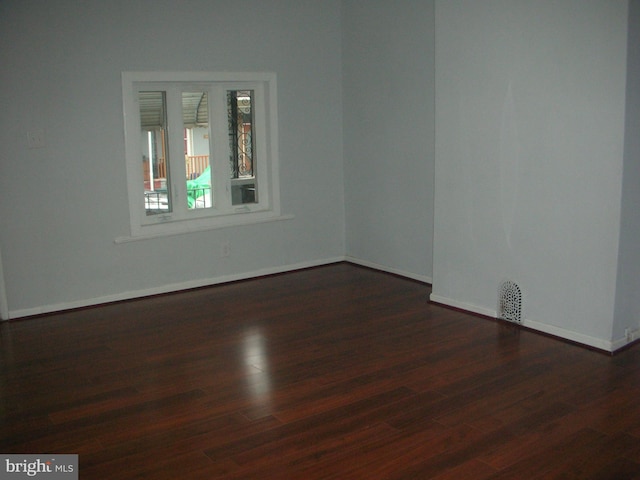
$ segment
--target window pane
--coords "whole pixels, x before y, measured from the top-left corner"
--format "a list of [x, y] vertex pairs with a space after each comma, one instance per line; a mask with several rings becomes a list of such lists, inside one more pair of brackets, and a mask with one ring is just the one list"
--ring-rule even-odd
[[254, 150], [253, 113], [254, 107], [253, 100], [254, 92], [250, 90], [235, 90], [227, 92], [230, 154], [232, 200], [233, 205], [253, 203], [257, 203], [256, 174], [254, 160]]
[[166, 95], [164, 91], [142, 91], [138, 93], [139, 101], [141, 128], [141, 146], [143, 154], [142, 163], [144, 187], [144, 201], [146, 214], [151, 215], [171, 212], [171, 201], [167, 186], [169, 175], [168, 151], [166, 121]]
[[208, 208], [212, 207], [212, 189], [210, 161], [210, 145], [209, 140], [210, 134], [208, 112], [208, 94], [204, 92], [182, 92], [182, 103], [184, 135], [184, 150], [186, 166], [186, 180], [188, 209]]

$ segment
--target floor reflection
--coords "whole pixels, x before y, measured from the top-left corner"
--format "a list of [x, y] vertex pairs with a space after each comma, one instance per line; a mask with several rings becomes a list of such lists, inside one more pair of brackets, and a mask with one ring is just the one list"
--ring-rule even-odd
[[270, 402], [272, 386], [269, 365], [269, 359], [266, 344], [266, 339], [260, 328], [252, 328], [245, 334], [243, 346], [243, 358], [245, 367], [247, 386], [252, 399], [263, 404]]

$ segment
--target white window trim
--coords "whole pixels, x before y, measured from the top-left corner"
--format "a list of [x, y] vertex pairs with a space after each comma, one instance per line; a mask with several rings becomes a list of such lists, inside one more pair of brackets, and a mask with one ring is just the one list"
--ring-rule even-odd
[[[128, 194], [130, 217], [130, 235], [116, 238], [116, 244], [132, 241], [234, 226], [290, 219], [291, 215], [281, 216], [280, 207], [277, 89], [275, 72], [122, 72], [122, 79], [125, 144]], [[178, 82], [186, 84], [215, 84], [235, 89], [256, 88], [263, 97], [263, 101], [256, 102], [256, 123], [259, 127], [256, 135], [262, 135], [263, 150], [257, 164], [260, 189], [260, 203], [234, 206], [223, 212], [212, 210], [195, 211], [186, 218], [175, 219], [161, 215], [147, 216], [144, 209], [142, 185], [142, 170], [140, 166], [139, 112], [136, 100], [138, 84], [169, 84]], [[226, 147], [228, 139], [220, 140]]]

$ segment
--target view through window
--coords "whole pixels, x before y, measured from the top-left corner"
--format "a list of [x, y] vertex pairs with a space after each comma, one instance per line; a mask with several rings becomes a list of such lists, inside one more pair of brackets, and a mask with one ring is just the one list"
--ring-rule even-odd
[[271, 74], [222, 74], [202, 72], [188, 73], [131, 72], [123, 74], [123, 91], [130, 209], [132, 213], [132, 232], [159, 232], [165, 227], [149, 228], [144, 227], [176, 222], [194, 221], [198, 228], [208, 224], [202, 219], [244, 214], [247, 222], [279, 210], [272, 194], [277, 183], [277, 143], [275, 119], [275, 76]]

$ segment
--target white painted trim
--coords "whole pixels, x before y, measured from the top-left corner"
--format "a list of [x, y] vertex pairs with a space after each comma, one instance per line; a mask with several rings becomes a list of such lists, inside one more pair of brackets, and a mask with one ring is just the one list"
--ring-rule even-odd
[[390, 267], [373, 262], [368, 261], [360, 259], [348, 255], [345, 257], [345, 261], [358, 265], [389, 273], [397, 275], [429, 284], [432, 284], [432, 278], [427, 276], [414, 273]]
[[267, 268], [243, 273], [170, 284], [143, 290], [130, 291], [117, 294], [75, 301], [67, 302], [17, 310], [9, 312], [8, 318], [12, 319], [93, 306], [163, 294], [177, 292], [190, 289], [204, 287], [263, 276], [282, 273], [341, 262], [346, 259], [342, 257], [335, 257], [321, 260], [292, 264], [284, 266]]
[[636, 329], [629, 332], [629, 339], [625, 336], [618, 339], [614, 339], [611, 343], [612, 347], [612, 351], [618, 350], [636, 341], [640, 338], [640, 328], [636, 328]]
[[226, 223], [218, 223], [196, 227], [192, 227], [186, 223], [178, 225], [181, 228], [170, 231], [163, 231], [154, 233], [132, 236], [123, 236], [114, 238], [114, 243], [119, 244], [165, 237], [179, 235], [196, 232], [200, 232], [224, 228], [253, 225], [261, 223], [265, 223], [288, 220], [294, 219], [294, 215], [288, 214], [287, 215], [255, 217], [249, 219], [242, 215], [230, 216], [226, 218]]
[[431, 293], [430, 296], [430, 301], [466, 311], [493, 318], [497, 318], [497, 311], [474, 305], [444, 297]]
[[610, 340], [601, 339], [576, 332], [564, 329], [551, 325], [523, 318], [522, 325], [533, 330], [539, 331], [547, 334], [585, 345], [609, 352], [614, 351], [613, 344]]
[[[573, 331], [536, 321], [527, 319], [523, 319], [521, 326], [560, 338], [608, 352], [614, 351], [629, 342], [616, 346], [619, 342], [615, 342], [586, 335]], [[493, 318], [498, 318], [497, 311], [458, 301], [431, 293], [430, 300], [436, 303]]]
[[8, 306], [8, 302], [6, 292], [6, 286], [4, 278], [1, 249], [0, 251], [0, 320], [8, 320], [10, 317]]
[[[14, 319], [99, 305], [176, 292], [197, 288], [211, 286], [263, 276], [289, 272], [309, 268], [337, 263], [345, 261], [354, 264], [430, 284], [431, 278], [348, 256], [338, 256], [325, 259], [262, 269], [244, 273], [221, 276], [165, 285], [148, 289], [124, 292], [117, 294], [74, 301], [16, 310], [7, 312], [6, 319]], [[140, 239], [136, 237], [129, 240], [120, 241], [131, 241]]]
[[[314, 261], [297, 263], [284, 266], [267, 268], [243, 273], [176, 283], [148, 289], [124, 292], [123, 293], [81, 300], [10, 311], [8, 307], [2, 265], [1, 253], [0, 256], [0, 319], [7, 320], [93, 306], [198, 288], [227, 283], [235, 281], [288, 272], [346, 261], [358, 265], [393, 274], [431, 284], [431, 278], [348, 256], [341, 256]], [[640, 328], [631, 332], [631, 340], [623, 338], [612, 341], [600, 339], [539, 322], [523, 319], [522, 326], [554, 336], [609, 352], [616, 351], [640, 337]], [[497, 318], [497, 312], [489, 309], [443, 297], [432, 293], [429, 298], [432, 302], [493, 318]]]

